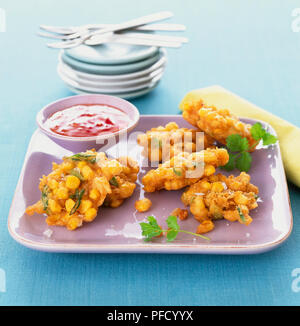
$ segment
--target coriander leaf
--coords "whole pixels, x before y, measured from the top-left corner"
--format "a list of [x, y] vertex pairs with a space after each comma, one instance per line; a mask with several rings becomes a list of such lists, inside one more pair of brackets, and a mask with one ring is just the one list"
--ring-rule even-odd
[[84, 179], [80, 172], [80, 169], [78, 167], [73, 169], [68, 173], [71, 175], [75, 176], [81, 180], [82, 182]]
[[49, 187], [46, 185], [44, 185], [41, 196], [41, 200], [43, 205], [43, 209], [47, 214], [49, 213], [48, 206], [48, 201]]
[[252, 136], [255, 140], [259, 140], [264, 137], [264, 136], [266, 132], [264, 128], [262, 127], [261, 123], [258, 122], [253, 125], [252, 126], [250, 131]]
[[150, 239], [157, 236], [162, 232], [161, 229], [153, 227], [149, 223], [141, 222], [140, 224], [142, 231], [142, 235]]
[[189, 231], [181, 230], [177, 222], [177, 217], [175, 216], [169, 216], [166, 221], [170, 229], [168, 230], [163, 230], [157, 223], [156, 219], [152, 216], [148, 216], [148, 223], [143, 222], [139, 223], [141, 227], [142, 231], [142, 235], [145, 237], [144, 241], [149, 241], [154, 237], [155, 237], [159, 236], [165, 232], [166, 232], [167, 241], [169, 242], [174, 240], [177, 236], [179, 232], [182, 232], [191, 235], [203, 238], [204, 239], [209, 241], [211, 239], [200, 234], [194, 233]]
[[120, 187], [119, 186], [118, 182], [115, 176], [113, 176], [109, 181], [110, 184], [116, 187]]
[[168, 217], [166, 221], [169, 228], [175, 230], [179, 230], [180, 228], [177, 221], [177, 217], [176, 216], [172, 216], [172, 215]]
[[70, 212], [70, 215], [72, 215], [76, 212], [79, 207], [81, 203], [81, 201], [85, 191], [83, 188], [80, 192], [77, 192], [77, 195], [75, 192], [75, 196], [77, 196], [77, 200], [74, 205]]
[[263, 145], [270, 145], [276, 143], [277, 139], [275, 136], [269, 133], [264, 129], [260, 123], [255, 123], [251, 128], [251, 134], [254, 139], [257, 140], [263, 139]]
[[277, 139], [274, 135], [271, 134], [266, 132], [264, 136], [262, 137], [263, 139], [263, 145], [270, 145], [276, 143]]
[[69, 157], [66, 158], [73, 160], [74, 161], [87, 161], [91, 163], [96, 163], [96, 154], [97, 153], [93, 154], [78, 153], [73, 155]]
[[144, 240], [148, 241], [152, 239], [153, 237], [157, 237], [158, 236], [163, 232], [159, 225], [158, 225], [156, 220], [153, 216], [149, 216], [148, 219], [149, 223], [141, 222], [140, 224], [142, 231], [142, 235], [146, 237], [146, 239]]
[[229, 155], [229, 159], [226, 165], [219, 167], [227, 171], [230, 171], [234, 169], [235, 168], [235, 164], [236, 154], [228, 153]]
[[156, 231], [151, 232], [147, 232], [145, 235], [145, 232], [141, 234], [145, 237], [144, 240], [145, 241], [151, 241], [152, 239], [157, 237], [160, 236], [161, 232], [160, 233], [157, 229]]
[[155, 227], [159, 227], [158, 223], [157, 222], [157, 221], [154, 216], [148, 216], [148, 218], [149, 224]]
[[176, 170], [173, 166], [173, 172], [178, 176], [182, 176], [182, 171], [178, 169]]
[[252, 158], [249, 152], [243, 152], [237, 157], [236, 162], [236, 167], [241, 171], [248, 172], [251, 166]]
[[70, 198], [73, 199], [77, 200], [78, 196], [79, 196], [79, 192], [77, 188], [75, 192], [75, 193], [70, 195]]
[[242, 138], [241, 145], [241, 151], [247, 151], [249, 148], [249, 144], [247, 139], [246, 138]]
[[237, 207], [238, 212], [240, 217], [243, 223], [244, 222], [245, 224], [246, 220], [245, 217], [240, 208], [241, 207]]
[[166, 238], [167, 236], [167, 241], [169, 242], [174, 241], [178, 234], [178, 231], [176, 230], [170, 229], [172, 230], [167, 231]]
[[233, 135], [229, 135], [226, 139], [226, 145], [229, 150], [233, 152], [248, 150], [249, 146], [248, 141], [246, 138], [244, 138], [238, 134], [231, 134]]
[[148, 234], [154, 231], [153, 225], [152, 227], [149, 223], [141, 222], [140, 224], [142, 231], [142, 235], [147, 236], [148, 236]]

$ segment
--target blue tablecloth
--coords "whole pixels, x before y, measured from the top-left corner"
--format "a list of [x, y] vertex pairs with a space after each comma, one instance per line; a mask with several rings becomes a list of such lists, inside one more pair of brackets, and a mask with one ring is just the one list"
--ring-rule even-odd
[[6, 32], [0, 32], [0, 210], [0, 305], [299, 305], [300, 297], [297, 268], [300, 268], [300, 190], [289, 183], [289, 188], [294, 219], [294, 229], [288, 240], [280, 247], [269, 253], [249, 256], [99, 254], [52, 254], [33, 251], [18, 244], [9, 235], [7, 229], [7, 217], [12, 198], [29, 140], [36, 127], [35, 115], [44, 105], [59, 98], [71, 95], [56, 74], [57, 51], [45, 47], [46, 40], [38, 38], [35, 34], [39, 24], [68, 25], [95, 22], [117, 22], [162, 10], [172, 10], [175, 15], [173, 22], [186, 24], [188, 29], [185, 34], [191, 41], [179, 50], [168, 50], [169, 63], [164, 77], [158, 88], [150, 94], [132, 101], [143, 114], [179, 114], [178, 104], [187, 91], [215, 84], [219, 84], [277, 115], [300, 126], [300, 34], [292, 31], [293, 9], [300, 6], [299, 1], [243, 1], [153, 0], [149, 1], [95, 0], [51, 0], [37, 1], [33, 0], [19, 1], [2, 0], [0, 5], [6, 12]]

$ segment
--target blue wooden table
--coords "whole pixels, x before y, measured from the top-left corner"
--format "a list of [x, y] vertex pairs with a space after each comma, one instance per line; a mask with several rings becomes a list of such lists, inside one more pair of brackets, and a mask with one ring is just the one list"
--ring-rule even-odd
[[7, 229], [7, 216], [28, 143], [35, 128], [35, 114], [46, 104], [59, 98], [71, 95], [56, 74], [57, 51], [46, 48], [46, 41], [35, 36], [39, 24], [67, 25], [95, 22], [118, 22], [162, 10], [172, 10], [175, 14], [173, 22], [186, 24], [188, 29], [185, 35], [190, 39], [189, 43], [179, 50], [168, 50], [169, 63], [163, 80], [155, 91], [133, 102], [143, 114], [175, 114], [179, 112], [178, 103], [188, 90], [218, 84], [300, 127], [300, 33], [292, 32], [293, 9], [300, 6], [299, 1], [249, 0], [245, 1], [153, 0], [149, 1], [97, 0], [21, 1], [1, 0], [0, 7], [6, 11], [6, 32], [0, 33], [0, 213], [0, 305], [300, 305], [300, 284], [297, 280], [300, 264], [300, 189], [289, 183], [289, 188], [294, 219], [294, 229], [288, 240], [276, 250], [265, 254], [249, 256], [96, 254], [51, 254], [33, 251], [18, 244], [9, 235]]

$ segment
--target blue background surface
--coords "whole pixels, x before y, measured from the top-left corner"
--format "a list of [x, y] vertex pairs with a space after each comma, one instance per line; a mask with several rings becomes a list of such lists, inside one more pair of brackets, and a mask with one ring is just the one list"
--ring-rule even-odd
[[35, 115], [44, 105], [59, 98], [71, 95], [56, 74], [57, 51], [45, 47], [46, 40], [35, 36], [39, 24], [62, 25], [74, 25], [95, 22], [118, 22], [162, 10], [172, 10], [175, 15], [171, 22], [186, 24], [188, 29], [185, 34], [191, 41], [180, 50], [168, 50], [169, 62], [164, 78], [158, 88], [152, 93], [132, 102], [145, 114], [178, 114], [178, 104], [188, 90], [218, 84], [300, 127], [300, 75], [299, 71], [300, 49], [300, 33], [291, 32], [292, 10], [300, 6], [299, 1], [248, 1], [153, 0], [149, 1], [131, 0], [86, 0], [34, 1], [1, 0], [0, 7], [6, 9], [7, 33], [0, 33], [0, 145], [1, 151], [0, 172], [0, 269], [6, 272], [6, 292], [0, 292], [0, 305], [300, 305], [300, 292], [292, 292], [292, 271], [300, 266], [300, 190], [289, 183], [289, 188], [294, 219], [294, 229], [288, 240], [280, 247], [269, 253], [250, 256], [96, 254], [51, 254], [33, 251], [18, 244], [9, 235], [7, 229], [7, 217], [12, 198], [29, 140], [35, 128]]

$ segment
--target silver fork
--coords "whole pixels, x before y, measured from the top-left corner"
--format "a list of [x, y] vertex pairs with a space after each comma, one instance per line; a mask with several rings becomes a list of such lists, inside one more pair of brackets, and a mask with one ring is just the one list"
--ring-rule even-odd
[[167, 12], [161, 12], [145, 16], [125, 22], [104, 28], [100, 30], [93, 31], [85, 30], [79, 38], [72, 40], [60, 42], [50, 43], [46, 44], [50, 47], [55, 48], [69, 48], [78, 46], [83, 43], [91, 37], [95, 35], [106, 34], [104, 33], [115, 32], [132, 28], [151, 23], [157, 21], [166, 19], [171, 17], [174, 15], [170, 12], [166, 11]]
[[[90, 45], [99, 45], [105, 43], [119, 43], [137, 45], [151, 46], [162, 47], [166, 47], [177, 48], [181, 46], [183, 42], [181, 41], [187, 42], [187, 39], [183, 38], [166, 39], [166, 36], [161, 37], [160, 35], [146, 35], [146, 37], [136, 37], [130, 33], [121, 34], [117, 34], [113, 33], [113, 34], [108, 36], [106, 35], [100, 35], [94, 39], [89, 39], [85, 41], [85, 44]], [[139, 34], [138, 32], [133, 34]], [[152, 36], [152, 38], [149, 37]]]
[[[151, 25], [146, 25], [118, 32], [115, 33], [118, 34], [122, 34], [128, 32], [134, 31], [140, 33], [141, 37], [142, 36], [146, 34], [145, 33], [141, 33], [140, 32], [145, 31], [145, 32], [160, 31], [167, 31], [171, 32], [176, 31], [183, 31], [187, 28], [183, 25], [179, 24], [149, 24]], [[84, 29], [84, 27], [82, 27], [82, 29], [75, 32], [71, 34], [55, 34], [47, 32], [37, 32], [37, 35], [42, 37], [63, 40], [70, 40], [78, 38], [82, 36], [84, 32], [90, 30], [88, 29]], [[104, 25], [103, 23], [102, 28], [104, 28], [108, 26], [114, 26], [112, 25]], [[101, 28], [99, 28], [95, 30], [101, 30]], [[99, 26], [101, 25], [96, 25]]]
[[[59, 39], [69, 39], [76, 38], [80, 36], [80, 31], [85, 30], [99, 30], [104, 28], [109, 27], [115, 26], [115, 24], [89, 24], [76, 27], [59, 27], [43, 25], [40, 25], [40, 29], [44, 30], [49, 33], [42, 32], [38, 32], [39, 37], [40, 36]], [[156, 24], [152, 24], [135, 27], [129, 30], [140, 31], [166, 31], [170, 32], [181, 31], [186, 31], [186, 26], [182, 24], [158, 23]]]
[[[113, 33], [108, 39], [109, 41], [114, 42], [130, 39], [135, 40], [147, 40], [157, 42], [183, 43], [187, 43], [188, 39], [184, 37], [179, 37], [166, 35], [162, 35], [145, 33], [131, 31], [121, 32]], [[85, 44], [90, 45], [96, 45], [101, 44], [103, 43], [106, 36], [107, 35], [96, 35], [89, 38], [89, 39], [85, 41]]]

